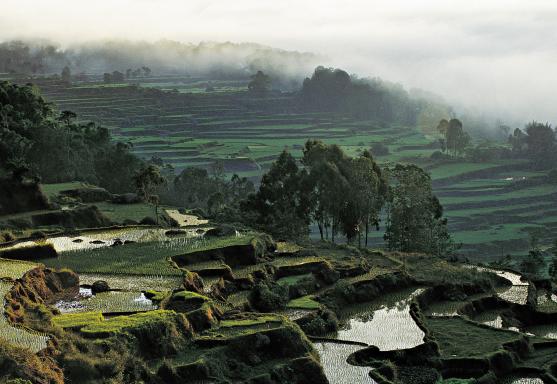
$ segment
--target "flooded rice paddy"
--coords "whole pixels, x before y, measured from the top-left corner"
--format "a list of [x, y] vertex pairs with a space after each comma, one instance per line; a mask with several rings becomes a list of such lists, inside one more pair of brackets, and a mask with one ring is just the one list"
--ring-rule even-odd
[[[0, 313], [0, 338], [13, 345], [27, 349], [35, 353], [46, 348], [49, 337], [47, 335], [27, 329], [15, 326], [9, 322], [4, 314], [5, 296], [12, 288], [14, 282], [7, 280], [0, 280], [0, 295], [2, 306]], [[29, 270], [35, 267], [35, 264], [22, 262], [0, 259], [0, 278], [13, 280], [20, 277]]]
[[[57, 252], [61, 252], [86, 250], [105, 247], [128, 242], [162, 242], [170, 238], [165, 233], [169, 230], [161, 228], [121, 228], [117, 229], [94, 231], [88, 231], [76, 236], [57, 236], [29, 241], [19, 242], [12, 246], [1, 249], [29, 247], [41, 244], [52, 244]], [[194, 238], [199, 237], [203, 234], [191, 229], [176, 237], [189, 238]]]
[[528, 292], [529, 286], [527, 281], [523, 281], [521, 275], [514, 272], [506, 271], [483, 267], [469, 266], [471, 268], [475, 268], [481, 272], [491, 272], [509, 281], [513, 285], [509, 287], [501, 287], [496, 290], [497, 294], [500, 298], [509, 302], [524, 305], [527, 303]]
[[376, 346], [381, 350], [407, 349], [422, 344], [425, 335], [412, 318], [409, 311], [412, 299], [424, 290], [414, 288], [384, 295], [380, 299], [364, 304], [351, 306], [344, 311], [341, 316], [342, 320], [348, 319], [337, 333], [337, 339], [341, 340], [361, 342]]
[[91, 285], [95, 282], [101, 280], [106, 281], [111, 289], [114, 289], [130, 291], [143, 291], [148, 290], [167, 291], [171, 291], [180, 287], [183, 279], [182, 276], [170, 276], [172, 275], [158, 276], [140, 275], [98, 274], [80, 273], [79, 276], [81, 285]]
[[331, 384], [353, 384], [357, 383], [368, 384], [374, 384], [376, 383], [369, 375], [371, 368], [351, 365], [346, 362], [349, 355], [362, 348], [361, 346], [322, 342], [314, 343], [315, 348], [319, 354], [322, 365], [324, 369], [324, 373]]
[[146, 298], [142, 292], [126, 292], [114, 291], [104, 292], [89, 296], [85, 295], [82, 291], [78, 297], [74, 300], [68, 301], [59, 301], [54, 305], [63, 313], [92, 312], [113, 313], [120, 313], [149, 311], [157, 309], [157, 306], [153, 305], [152, 301]]

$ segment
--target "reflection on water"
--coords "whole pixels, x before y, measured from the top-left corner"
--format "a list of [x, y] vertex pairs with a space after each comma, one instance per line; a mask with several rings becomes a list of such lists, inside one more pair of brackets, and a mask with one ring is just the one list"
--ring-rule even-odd
[[331, 343], [318, 342], [313, 344], [320, 355], [321, 362], [326, 376], [330, 384], [353, 384], [357, 383], [368, 384], [373, 384], [377, 383], [369, 376], [370, 367], [361, 367], [348, 364], [346, 360], [351, 353], [363, 348], [360, 346]]
[[501, 383], [502, 384], [544, 384], [544, 382], [541, 378], [532, 376], [533, 377], [526, 377], [511, 376], [504, 378]]
[[527, 330], [528, 332], [537, 336], [540, 337], [551, 339], [557, 339], [557, 324], [548, 324], [544, 325], [540, 325], [528, 327]]
[[528, 282], [522, 281], [521, 275], [517, 273], [489, 268], [472, 266], [467, 266], [471, 268], [476, 268], [480, 272], [489, 272], [494, 273], [511, 282], [512, 286], [508, 287], [501, 287], [496, 290], [498, 296], [504, 300], [514, 303], [524, 305], [527, 303], [528, 289]]
[[485, 311], [475, 316], [473, 320], [495, 328], [501, 329], [512, 330], [510, 331], [520, 332], [519, 328], [513, 327], [505, 327], [503, 324], [503, 320], [501, 315], [499, 311]]
[[79, 276], [80, 280], [80, 284], [87, 285], [91, 285], [98, 280], [106, 281], [111, 289], [118, 289], [132, 291], [143, 291], [147, 290], [170, 291], [180, 287], [182, 283], [182, 276], [148, 276], [144, 275], [96, 274], [80, 273]]
[[377, 346], [381, 350], [405, 349], [414, 347], [423, 343], [424, 333], [417, 325], [409, 312], [410, 303], [414, 297], [424, 290], [415, 288], [384, 295], [379, 299], [366, 304], [351, 306], [341, 315], [342, 319], [349, 319], [343, 327], [338, 331], [337, 338], [341, 340], [355, 341]]

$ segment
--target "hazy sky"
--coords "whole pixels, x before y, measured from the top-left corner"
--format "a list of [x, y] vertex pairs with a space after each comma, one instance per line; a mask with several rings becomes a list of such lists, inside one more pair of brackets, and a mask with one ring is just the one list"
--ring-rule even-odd
[[537, 119], [557, 123], [557, 0], [443, 0], [345, 0], [341, 1], [319, 0], [86, 0], [0, 0], [0, 39], [40, 37], [59, 41], [65, 44], [102, 38], [117, 38], [155, 40], [164, 38], [187, 42], [214, 41], [254, 42], [285, 49], [309, 51], [326, 55], [331, 60], [323, 64], [335, 65], [364, 76], [378, 76], [404, 84], [407, 88], [418, 87], [441, 94], [449, 100], [484, 109], [512, 115], [524, 120]]

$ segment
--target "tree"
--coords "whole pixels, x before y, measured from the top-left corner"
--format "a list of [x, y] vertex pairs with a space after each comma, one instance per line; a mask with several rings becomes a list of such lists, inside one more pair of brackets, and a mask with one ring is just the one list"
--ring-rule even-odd
[[283, 151], [279, 157], [272, 165], [268, 172], [263, 175], [258, 192], [249, 196], [247, 200], [242, 203], [242, 208], [246, 213], [248, 222], [252, 221], [256, 226], [265, 230], [279, 239], [295, 239], [307, 236], [310, 220], [309, 203], [302, 187], [302, 181], [305, 175], [305, 171], [300, 171], [294, 158], [287, 151]]
[[322, 240], [327, 239], [331, 228], [331, 239], [334, 243], [335, 234], [341, 231], [345, 234], [349, 243], [357, 234], [359, 246], [361, 244], [361, 233], [365, 228], [366, 236], [366, 246], [369, 226], [378, 223], [378, 214], [384, 201], [385, 181], [382, 177], [380, 169], [374, 161], [370, 152], [366, 151], [359, 157], [354, 159], [348, 156], [336, 145], [327, 145], [317, 140], [307, 140], [304, 149], [303, 163], [309, 173], [304, 183], [305, 187], [309, 192], [311, 212], [313, 220], [317, 223]]
[[271, 81], [269, 76], [265, 74], [261, 71], [257, 71], [256, 75], [251, 76], [251, 80], [248, 85], [248, 91], [261, 95], [267, 93], [271, 86]]
[[67, 126], [68, 126], [77, 118], [77, 114], [71, 111], [65, 110], [61, 112], [59, 118], [58, 116], [58, 120], [62, 122]]
[[161, 175], [158, 167], [154, 165], [150, 165], [141, 168], [135, 175], [133, 179], [137, 190], [138, 195], [142, 198], [142, 200], [155, 206], [155, 217], [158, 225], [158, 214], [159, 196], [155, 194], [156, 188], [161, 185], [164, 184], [165, 180]]
[[526, 126], [525, 130], [527, 135], [525, 139], [528, 149], [528, 153], [533, 159], [536, 164], [544, 167], [551, 166], [554, 162], [556, 158], [555, 152], [556, 142], [555, 133], [549, 124], [544, 124], [534, 121]]
[[104, 83], [111, 83], [113, 81], [112, 76], [110, 73], [104, 73], [103, 75], [103, 79]]
[[71, 83], [71, 71], [69, 67], [67, 66], [65, 66], [62, 71], [61, 74], [61, 78], [64, 83], [69, 84]]
[[442, 217], [443, 211], [442, 206], [432, 192], [430, 175], [417, 166], [411, 164], [407, 165], [397, 164], [389, 173], [392, 184], [389, 189], [387, 214], [388, 220], [385, 238], [389, 249], [407, 252], [422, 252], [442, 256], [446, 255], [454, 251], [455, 247], [447, 229], [447, 221]]
[[111, 78], [112, 82], [117, 83], [123, 82], [125, 78], [124, 74], [123, 73], [118, 71], [114, 71], [112, 74]]

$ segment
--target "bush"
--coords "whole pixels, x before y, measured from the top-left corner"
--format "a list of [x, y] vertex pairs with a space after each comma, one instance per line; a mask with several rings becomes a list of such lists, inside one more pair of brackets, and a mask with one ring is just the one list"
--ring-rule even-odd
[[288, 286], [284, 286], [274, 283], [265, 283], [261, 282], [256, 285], [250, 296], [250, 303], [253, 307], [262, 312], [271, 312], [285, 307], [289, 300], [289, 291]]

